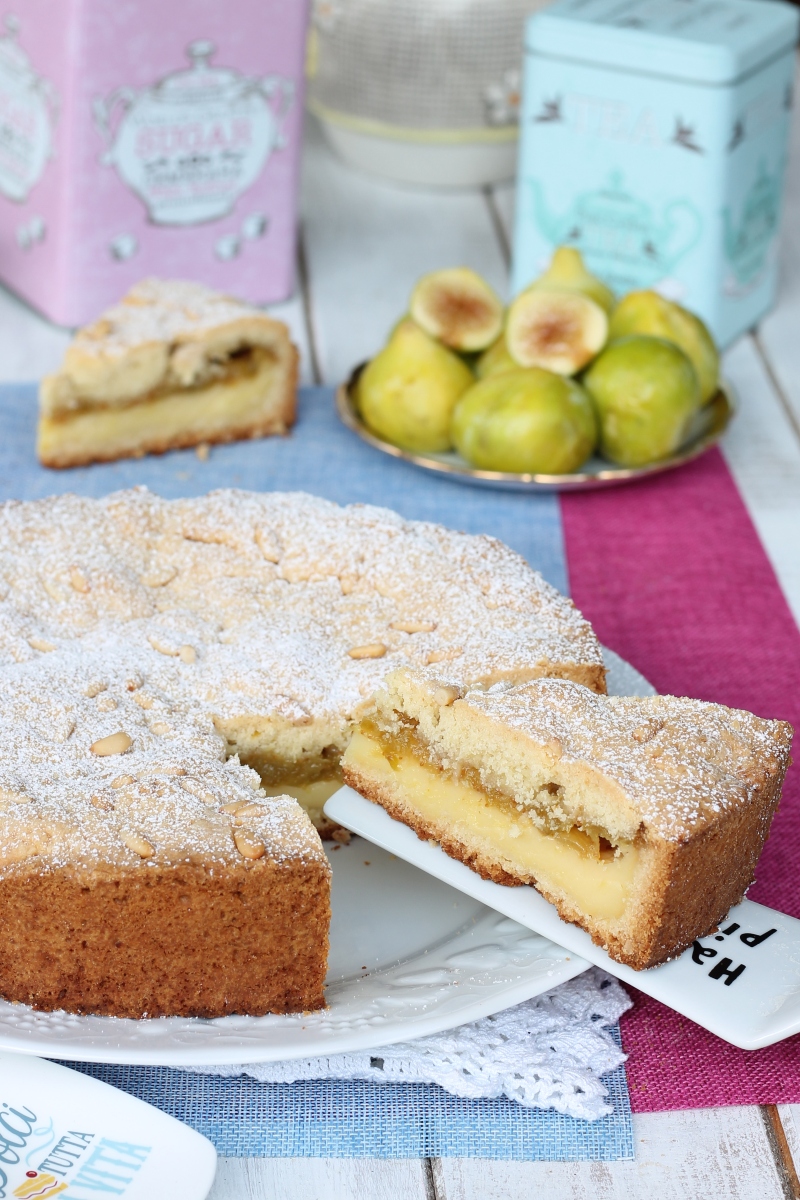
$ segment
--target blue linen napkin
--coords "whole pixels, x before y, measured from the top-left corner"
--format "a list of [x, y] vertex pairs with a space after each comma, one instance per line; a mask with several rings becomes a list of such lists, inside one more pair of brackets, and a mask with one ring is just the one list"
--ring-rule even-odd
[[[622, 1066], [605, 1078], [614, 1112], [592, 1123], [502, 1100], [463, 1100], [433, 1085], [382, 1085], [365, 1082], [318, 1081], [293, 1084], [264, 1084], [245, 1077], [228, 1079], [163, 1068], [64, 1063], [136, 1095], [204, 1133], [223, 1155], [271, 1157], [473, 1157], [547, 1161], [632, 1159], [632, 1123], [626, 1078]], [[259, 490], [306, 490], [340, 503], [364, 502], [385, 505], [412, 519], [432, 520], [471, 533], [489, 533], [516, 549], [558, 589], [567, 592], [568, 581], [557, 497], [476, 489], [433, 476], [372, 449], [343, 427], [336, 416], [331, 389], [315, 388], [301, 390], [298, 422], [290, 436], [215, 447], [204, 462], [192, 450], [58, 472], [40, 467], [35, 457], [36, 385], [0, 384], [0, 499], [33, 499], [66, 492], [98, 497], [118, 489], [144, 484], [166, 498], [197, 495], [222, 486]]]
[[[232, 1078], [199, 1075], [168, 1068], [63, 1063], [130, 1093], [181, 1120], [211, 1140], [220, 1155], [235, 1157], [413, 1158], [422, 1157], [461, 1157], [531, 1161], [614, 1161], [634, 1158], [632, 1123], [628, 1089], [623, 1066], [604, 1077], [614, 1112], [591, 1123], [546, 1110], [531, 1109], [507, 1100], [468, 1100], [454, 1097], [435, 1085], [380, 1084], [358, 1081], [318, 1081], [289, 1084], [264, 1084], [244, 1076]], [[618, 1027], [610, 1031], [618, 1042]]]
[[307, 491], [339, 503], [373, 503], [394, 509], [408, 519], [431, 520], [469, 533], [489, 533], [513, 547], [562, 592], [568, 591], [559, 509], [556, 496], [501, 492], [454, 483], [387, 456], [362, 442], [338, 421], [330, 388], [301, 389], [298, 422], [289, 436], [212, 447], [208, 461], [201, 462], [193, 450], [58, 471], [39, 466], [34, 451], [37, 410], [36, 387], [32, 384], [0, 385], [0, 498], [32, 499], [66, 491], [88, 496], [101, 496], [118, 489], [144, 484], [165, 498], [199, 495], [216, 488], [231, 487], [264, 491]]

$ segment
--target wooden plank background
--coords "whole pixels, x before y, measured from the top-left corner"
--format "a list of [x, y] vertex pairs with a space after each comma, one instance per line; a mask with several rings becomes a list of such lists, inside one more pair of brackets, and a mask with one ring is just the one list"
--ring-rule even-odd
[[[800, 1105], [775, 1108], [734, 1108], [639, 1116], [635, 1119], [636, 1163], [512, 1163], [477, 1160], [222, 1160], [212, 1200], [569, 1200], [800, 1200], [796, 1163], [800, 1164]], [[416, 277], [435, 267], [465, 263], [483, 273], [502, 294], [507, 291], [510, 228], [514, 199], [512, 187], [448, 194], [391, 187], [347, 170], [332, 157], [313, 122], [309, 122], [304, 168], [303, 209], [298, 291], [292, 300], [271, 310], [288, 323], [303, 355], [302, 382], [336, 384], [376, 349], [404, 308]], [[740, 396], [741, 410], [724, 442], [724, 452], [796, 617], [800, 620], [800, 148], [800, 128], [795, 121], [782, 256], [783, 275], [780, 302], [758, 331], [740, 340], [725, 356], [725, 371]], [[69, 335], [49, 325], [7, 292], [0, 291], [0, 381], [34, 380], [58, 365]]]

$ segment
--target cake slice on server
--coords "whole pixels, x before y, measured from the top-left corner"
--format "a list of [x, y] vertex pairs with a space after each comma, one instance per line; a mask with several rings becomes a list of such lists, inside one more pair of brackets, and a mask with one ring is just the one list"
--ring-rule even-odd
[[747, 890], [778, 804], [791, 746], [792, 726], [714, 704], [672, 697], [607, 697], [568, 680], [543, 678], [519, 685], [467, 690], [430, 670], [401, 669], [388, 676], [372, 714], [363, 720], [342, 760], [345, 782], [484, 877], [505, 885], [533, 884], [566, 920], [582, 926], [616, 960], [639, 970], [659, 964], [710, 932]]
[[38, 454], [43, 464], [53, 467], [68, 467], [191, 446], [285, 433], [294, 420], [298, 357], [285, 325], [253, 307], [194, 283], [150, 279], [142, 282], [91, 325], [79, 330], [58, 373], [45, 377], [41, 385]]

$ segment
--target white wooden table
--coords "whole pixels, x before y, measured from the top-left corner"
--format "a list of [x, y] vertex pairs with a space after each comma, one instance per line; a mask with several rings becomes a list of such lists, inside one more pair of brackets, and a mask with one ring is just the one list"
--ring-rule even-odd
[[[636, 1163], [512, 1163], [477, 1160], [222, 1160], [211, 1200], [564, 1200], [789, 1200], [800, 1195], [800, 1111], [800, 1106], [746, 1107], [635, 1116]], [[405, 306], [413, 281], [426, 270], [465, 263], [483, 273], [503, 294], [507, 289], [512, 187], [453, 194], [394, 189], [351, 172], [333, 159], [312, 123], [308, 133], [305, 159], [302, 236], [297, 296], [272, 311], [290, 324], [303, 356], [303, 382], [334, 384], [374, 351]], [[784, 231], [783, 280], [779, 305], [757, 332], [740, 340], [726, 355], [725, 369], [741, 397], [742, 410], [724, 442], [725, 455], [794, 613], [800, 623], [800, 124], [796, 120], [787, 212]], [[35, 379], [56, 366], [69, 339], [0, 288], [0, 380]]]

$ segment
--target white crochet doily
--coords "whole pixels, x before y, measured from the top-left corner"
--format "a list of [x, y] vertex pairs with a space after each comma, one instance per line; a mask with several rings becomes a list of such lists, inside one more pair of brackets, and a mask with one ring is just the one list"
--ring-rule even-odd
[[446, 1032], [369, 1051], [285, 1062], [189, 1068], [196, 1072], [226, 1076], [247, 1075], [263, 1082], [289, 1083], [301, 1080], [356, 1079], [378, 1082], [435, 1083], [454, 1095], [471, 1099], [506, 1097], [528, 1107], [551, 1108], [571, 1117], [593, 1120], [612, 1112], [601, 1077], [621, 1064], [626, 1058], [607, 1030], [633, 1003], [617, 981], [596, 967], [546, 993], [492, 1016]]

